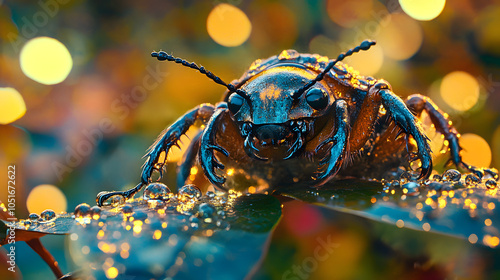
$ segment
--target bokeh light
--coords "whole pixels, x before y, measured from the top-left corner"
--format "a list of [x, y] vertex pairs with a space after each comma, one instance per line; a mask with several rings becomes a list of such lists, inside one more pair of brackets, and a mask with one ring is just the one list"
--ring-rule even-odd
[[500, 166], [500, 126], [498, 126], [495, 130], [494, 134], [493, 135], [491, 143], [492, 143], [493, 155], [495, 166]]
[[467, 73], [462, 71], [455, 71], [448, 74], [443, 78], [441, 83], [440, 90], [441, 96], [446, 103], [451, 107], [456, 110], [461, 111], [466, 111], [472, 108], [477, 102], [479, 98], [479, 92], [480, 90], [478, 81], [474, 77]]
[[231, 47], [238, 46], [244, 43], [250, 35], [252, 27], [250, 21], [244, 12], [234, 6], [227, 4], [219, 4], [212, 9], [207, 19], [207, 29], [208, 33], [213, 40], [222, 46]]
[[252, 33], [250, 39], [250, 44], [256, 48], [268, 51], [276, 50], [275, 52], [280, 52], [284, 49], [290, 48], [297, 39], [299, 29], [297, 25], [297, 19], [294, 12], [286, 5], [279, 3], [272, 3], [261, 8], [257, 11], [249, 14], [252, 24]]
[[459, 140], [460, 145], [463, 149], [461, 153], [463, 161], [467, 164], [479, 167], [489, 167], [491, 163], [492, 153], [489, 144], [481, 136], [474, 134], [468, 133], [461, 136]]
[[23, 98], [19, 92], [15, 88], [6, 87], [4, 88], [0, 88], [0, 124], [8, 124], [20, 118], [25, 114], [26, 110], [26, 106]]
[[361, 20], [369, 18], [372, 14], [371, 13], [373, 5], [373, 0], [344, 1], [346, 0], [328, 0], [326, 6], [328, 15], [332, 21], [343, 27], [350, 28], [355, 27]]
[[379, 46], [375, 45], [368, 51], [356, 53], [356, 54], [345, 59], [345, 63], [357, 70], [361, 75], [366, 76], [372, 76], [376, 74], [381, 68], [383, 64], [384, 60], [383, 49]]
[[29, 212], [32, 213], [37, 213], [39, 214], [43, 211], [47, 209], [51, 209], [57, 213], [66, 211], [67, 207], [67, 201], [65, 196], [61, 190], [57, 186], [47, 184], [43, 184], [33, 188], [28, 196], [26, 204]]
[[433, 19], [440, 15], [446, 4], [446, 0], [399, 0], [400, 5], [404, 12], [413, 18], [417, 20], [428, 21]]
[[487, 9], [480, 14], [475, 21], [475, 38], [477, 46], [482, 50], [487, 53], [492, 54], [496, 56], [500, 56], [500, 36], [498, 36], [500, 23], [500, 17], [498, 16], [500, 13], [500, 7], [492, 7]]
[[68, 49], [60, 42], [54, 38], [44, 37], [38, 37], [28, 41], [23, 47], [20, 54], [20, 63], [23, 73], [28, 77], [40, 83], [48, 85], [56, 84], [64, 81], [72, 69], [73, 61]]
[[383, 24], [385, 20], [382, 21], [380, 27], [380, 32], [377, 37], [377, 43], [381, 45], [385, 55], [388, 57], [398, 60], [406, 60], [415, 54], [421, 47], [423, 39], [423, 32], [421, 27], [418, 22], [403, 14], [392, 14], [387, 24]]

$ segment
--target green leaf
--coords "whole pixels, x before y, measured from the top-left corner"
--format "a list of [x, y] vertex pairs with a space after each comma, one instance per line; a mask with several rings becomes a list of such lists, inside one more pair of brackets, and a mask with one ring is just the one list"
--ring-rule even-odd
[[281, 215], [281, 203], [274, 197], [261, 194], [238, 196], [234, 193], [226, 194], [221, 193], [211, 197], [204, 196], [199, 199], [186, 199], [179, 196], [173, 196], [166, 202], [156, 200], [148, 202], [141, 199], [130, 200], [125, 204], [115, 208], [103, 207], [99, 219], [88, 219], [82, 224], [77, 224], [71, 237], [77, 241], [71, 243], [70, 249], [77, 262], [86, 273], [90, 273], [97, 279], [105, 279], [117, 273], [124, 278], [144, 279], [173, 277], [177, 279], [243, 279], [253, 272], [267, 250], [270, 236]]
[[421, 183], [418, 188], [407, 192], [398, 185], [391, 187], [383, 186], [381, 182], [373, 181], [351, 180], [339, 180], [330, 182], [320, 188], [315, 188], [307, 186], [298, 186], [279, 191], [281, 195], [328, 208], [368, 218], [374, 220], [416, 230], [445, 234], [467, 239], [472, 243], [478, 243], [493, 247], [498, 247], [500, 217], [500, 198], [496, 190], [488, 190], [483, 183], [464, 188], [464, 182], [434, 182], [430, 185]]
[[75, 225], [75, 221], [70, 214], [59, 214], [55, 218], [48, 221], [35, 221], [25, 224], [26, 220], [12, 221], [14, 222], [4, 221], [0, 221], [0, 245], [4, 245], [8, 242], [5, 238], [8, 228], [14, 228], [16, 241], [28, 241], [34, 239], [36, 239], [48, 234], [57, 235], [62, 235], [70, 233], [71, 229]]

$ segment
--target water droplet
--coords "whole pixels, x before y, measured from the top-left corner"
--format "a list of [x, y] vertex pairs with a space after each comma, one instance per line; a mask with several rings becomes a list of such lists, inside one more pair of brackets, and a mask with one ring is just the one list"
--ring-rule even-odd
[[116, 207], [124, 203], [125, 203], [125, 198], [121, 195], [117, 195], [119, 194], [115, 195], [114, 195], [108, 198], [104, 201], [103, 200], [102, 206], [109, 206]]
[[491, 169], [487, 169], [486, 171], [488, 175], [488, 177], [490, 177], [496, 181], [498, 181], [499, 177], [499, 174], [497, 169], [495, 168], [489, 168]]
[[485, 182], [485, 186], [489, 189], [493, 189], [497, 187], [497, 182], [495, 180], [491, 179], [490, 179]]
[[400, 184], [401, 185], [403, 185], [407, 183], [412, 181], [416, 181], [418, 177], [418, 175], [414, 174], [417, 172], [408, 171], [404, 171], [400, 176], [400, 180], [399, 178]]
[[200, 217], [204, 218], [208, 218], [212, 217], [216, 210], [214, 206], [208, 203], [204, 203], [200, 204], [198, 209]]
[[190, 226], [192, 229], [196, 229], [195, 230], [199, 228], [199, 223], [193, 223], [195, 222], [191, 223], [190, 222]]
[[37, 222], [40, 218], [40, 216], [36, 213], [33, 213], [29, 214], [28, 218], [33, 222]]
[[219, 220], [216, 222], [216, 226], [221, 229], [224, 230], [229, 230], [230, 228], [230, 224], [227, 222], [223, 220]]
[[142, 221], [146, 220], [148, 217], [147, 213], [146, 213], [142, 211], [136, 211], [132, 216], [134, 219], [134, 221], [138, 221], [136, 220]]
[[171, 195], [171, 191], [165, 184], [161, 183], [149, 183], [151, 184], [147, 185], [143, 193], [143, 199], [146, 200], [167, 200], [169, 199]]
[[443, 184], [439, 182], [430, 182], [432, 183], [428, 184], [428, 188], [431, 190], [437, 190], [435, 191], [441, 190], [441, 189], [443, 186]]
[[56, 215], [54, 211], [50, 209], [45, 209], [47, 210], [42, 211], [40, 215], [40, 216], [44, 221], [48, 221], [53, 219], [57, 216]]
[[74, 211], [75, 218], [83, 218], [91, 216], [91, 209], [89, 205], [85, 203], [82, 203], [77, 206], [76, 207]]
[[206, 194], [209, 198], [214, 198], [215, 197], [215, 193], [211, 191], [207, 191]]
[[200, 223], [199, 219], [195, 216], [194, 215], [190, 217], [189, 220], [191, 228], [196, 229], [200, 228], [199, 227], [199, 223]]
[[225, 217], [226, 219], [226, 212], [222, 210], [219, 210], [217, 213], [220, 217], [224, 219]]
[[419, 184], [415, 182], [409, 182], [405, 184], [402, 187], [405, 194], [410, 196], [414, 196], [419, 194]]
[[98, 206], [94, 206], [89, 210], [91, 210], [91, 214], [93, 219], [97, 219], [96, 220], [100, 218], [101, 211], [102, 211], [100, 207]]
[[166, 205], [165, 201], [161, 200], [148, 200], [148, 204], [150, 208], [157, 209], [164, 209]]
[[442, 177], [442, 180], [448, 181], [452, 181], [455, 182], [460, 180], [461, 178], [461, 174], [458, 170], [454, 169], [447, 169], [449, 170], [445, 171]]
[[468, 174], [465, 179], [465, 182], [467, 186], [470, 186], [475, 185], [481, 182], [480, 178], [474, 174]]
[[432, 178], [433, 180], [437, 181], [441, 181], [442, 179], [442, 177], [440, 175], [436, 174], [434, 174]]
[[134, 210], [132, 206], [130, 205], [125, 205], [121, 207], [121, 212], [126, 215], [129, 214], [133, 213]]
[[180, 188], [179, 192], [179, 196], [182, 198], [187, 199], [187, 200], [194, 199], [198, 200], [202, 195], [202, 193], [199, 188], [192, 184], [188, 184]]

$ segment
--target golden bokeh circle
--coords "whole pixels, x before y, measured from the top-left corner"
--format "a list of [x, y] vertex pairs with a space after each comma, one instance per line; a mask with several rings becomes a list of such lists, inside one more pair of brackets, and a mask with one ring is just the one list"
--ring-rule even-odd
[[57, 84], [65, 80], [72, 68], [73, 64], [72, 58], [66, 46], [54, 38], [46, 37], [37, 37], [28, 41], [21, 50], [20, 57], [20, 65], [23, 72], [26, 76], [40, 83], [48, 85]]
[[440, 92], [441, 96], [446, 103], [452, 108], [456, 110], [461, 112], [466, 111], [472, 108], [477, 102], [479, 98], [480, 90], [479, 84], [476, 78], [466, 72], [460, 71], [455, 71], [446, 75], [442, 80], [440, 87]]
[[460, 145], [463, 149], [461, 152], [462, 159], [466, 164], [478, 167], [489, 167], [491, 163], [492, 157], [492, 153], [489, 145], [485, 139], [480, 136], [475, 134], [468, 133], [461, 136], [459, 140]]
[[61, 190], [57, 187], [53, 185], [47, 184], [39, 185], [32, 189], [28, 196], [26, 203], [29, 213], [37, 213], [39, 214], [43, 211], [47, 209], [51, 209], [57, 213], [65, 212], [67, 208], [67, 202], [66, 197]]
[[379, 33], [377, 37], [377, 43], [381, 46], [386, 56], [396, 60], [406, 60], [415, 54], [421, 47], [423, 40], [423, 30], [419, 23], [404, 14], [393, 14], [384, 19], [380, 24]]
[[414, 19], [422, 21], [429, 21], [435, 18], [440, 15], [444, 8], [447, 0], [399, 0], [400, 5], [404, 12]]
[[23, 98], [19, 92], [15, 89], [10, 87], [0, 88], [0, 124], [4, 125], [13, 122], [21, 117], [25, 114], [26, 110], [26, 106]]
[[235, 6], [228, 4], [219, 4], [212, 9], [207, 19], [207, 31], [211, 38], [220, 45], [228, 47], [233, 47], [241, 45], [249, 38], [252, 28], [251, 23], [246, 14]]

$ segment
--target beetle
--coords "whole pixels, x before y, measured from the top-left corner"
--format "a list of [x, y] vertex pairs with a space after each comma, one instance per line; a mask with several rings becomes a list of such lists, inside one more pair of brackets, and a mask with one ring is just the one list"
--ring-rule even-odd
[[[161, 61], [171, 61], [196, 70], [227, 89], [221, 102], [215, 105], [202, 104], [184, 114], [161, 134], [145, 155], [146, 161], [142, 167], [141, 181], [136, 187], [124, 192], [101, 192], [97, 198], [98, 205], [113, 195], [130, 197], [150, 182], [154, 171], [160, 172], [160, 179], [165, 165], [166, 154], [197, 120], [204, 125], [200, 133], [194, 137], [186, 152], [178, 173], [178, 184], [184, 184], [197, 159], [207, 179], [218, 188], [227, 190], [233, 186], [221, 172], [227, 166], [231, 166], [232, 174], [236, 170], [260, 186], [259, 191], [270, 190], [299, 182], [306, 183], [319, 187], [337, 175], [363, 177], [380, 177], [384, 170], [419, 160], [419, 179], [428, 178], [433, 168], [429, 139], [424, 132], [421, 122], [422, 112], [426, 112], [438, 132], [443, 135], [450, 154], [449, 161], [457, 166], [470, 170], [481, 178], [483, 170], [463, 163], [460, 153], [459, 135], [446, 114], [439, 109], [430, 98], [417, 94], [411, 95], [405, 101], [396, 95], [387, 81], [364, 76], [341, 62], [344, 58], [362, 50], [368, 50], [376, 42], [367, 40], [332, 60], [316, 54], [301, 54], [294, 50], [285, 50], [280, 54], [264, 60], [256, 60], [240, 79], [228, 84], [202, 66], [170, 55], [165, 52], [152, 52], [152, 56]], [[483, 169], [493, 174], [493, 170]]]

